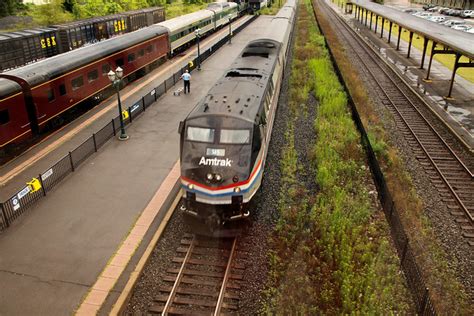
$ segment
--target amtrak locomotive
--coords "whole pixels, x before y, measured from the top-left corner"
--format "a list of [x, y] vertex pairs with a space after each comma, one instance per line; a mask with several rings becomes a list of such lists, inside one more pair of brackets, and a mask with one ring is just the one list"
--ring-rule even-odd
[[293, 25], [296, 7], [296, 1], [289, 1], [273, 19], [268, 27], [270, 31], [267, 36], [252, 41], [246, 46], [232, 65], [180, 125], [181, 182], [184, 194], [184, 202], [181, 209], [186, 213], [203, 219], [212, 227], [249, 216], [248, 203], [260, 187], [278, 99], [283, 68], [285, 63], [290, 35]]

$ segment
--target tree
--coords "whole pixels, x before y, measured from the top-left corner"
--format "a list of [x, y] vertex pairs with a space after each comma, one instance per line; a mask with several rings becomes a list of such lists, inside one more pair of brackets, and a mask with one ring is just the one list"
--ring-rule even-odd
[[158, 3], [165, 0], [76, 0], [73, 11], [76, 18], [84, 18], [119, 13], [121, 12], [139, 9], [146, 8], [150, 6], [149, 2]]
[[76, 4], [76, 0], [63, 0], [63, 6], [64, 10], [69, 11], [67, 12], [73, 13], [74, 8]]
[[0, 3], [0, 17], [6, 17], [4, 16], [14, 15], [22, 5], [22, 1], [20, 0], [1, 0]]
[[72, 21], [74, 16], [70, 13], [64, 10], [63, 4], [63, 0], [51, 0], [50, 2], [42, 5], [38, 5], [32, 6], [30, 12], [27, 13], [32, 17], [35, 22], [41, 25], [49, 25]]

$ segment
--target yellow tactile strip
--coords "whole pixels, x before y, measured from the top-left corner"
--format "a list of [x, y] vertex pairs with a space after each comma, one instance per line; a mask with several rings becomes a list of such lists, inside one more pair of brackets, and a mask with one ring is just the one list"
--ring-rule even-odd
[[92, 287], [76, 313], [77, 316], [88, 315], [95, 315], [101, 307], [110, 292], [124, 270], [135, 251], [137, 249], [146, 233], [169, 195], [180, 175], [179, 162], [178, 160], [140, 216], [135, 225], [117, 251], [104, 269], [95, 283]]

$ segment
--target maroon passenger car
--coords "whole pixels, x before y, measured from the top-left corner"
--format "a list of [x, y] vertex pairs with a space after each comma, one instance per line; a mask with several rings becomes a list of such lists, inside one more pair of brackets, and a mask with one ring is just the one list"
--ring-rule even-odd
[[[157, 60], [166, 58], [169, 48], [168, 34], [166, 29], [157, 25], [152, 26], [89, 46], [85, 47], [1, 74], [10, 78], [0, 78], [0, 151], [41, 131], [52, 119], [83, 101], [96, 96], [111, 85], [106, 73], [119, 66], [124, 69], [124, 78]], [[31, 99], [22, 89], [19, 82], [31, 89]]]

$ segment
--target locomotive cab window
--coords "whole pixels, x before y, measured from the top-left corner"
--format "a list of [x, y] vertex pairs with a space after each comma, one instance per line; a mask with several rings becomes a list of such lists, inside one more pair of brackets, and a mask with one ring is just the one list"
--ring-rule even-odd
[[8, 123], [10, 120], [9, 114], [8, 110], [1, 110], [0, 113], [0, 125], [4, 125]]
[[214, 141], [214, 137], [215, 131], [214, 129], [188, 126], [187, 130], [186, 139], [190, 141], [213, 143]]
[[94, 70], [88, 73], [88, 81], [91, 82], [97, 79], [98, 77], [98, 71], [99, 70], [95, 69]]
[[83, 86], [84, 83], [83, 78], [81, 75], [80, 77], [79, 77], [72, 79], [71, 83], [73, 91], [74, 90], [76, 90]]
[[250, 140], [250, 131], [246, 129], [240, 130], [234, 130], [222, 129], [220, 132], [220, 143], [223, 144], [248, 144]]

